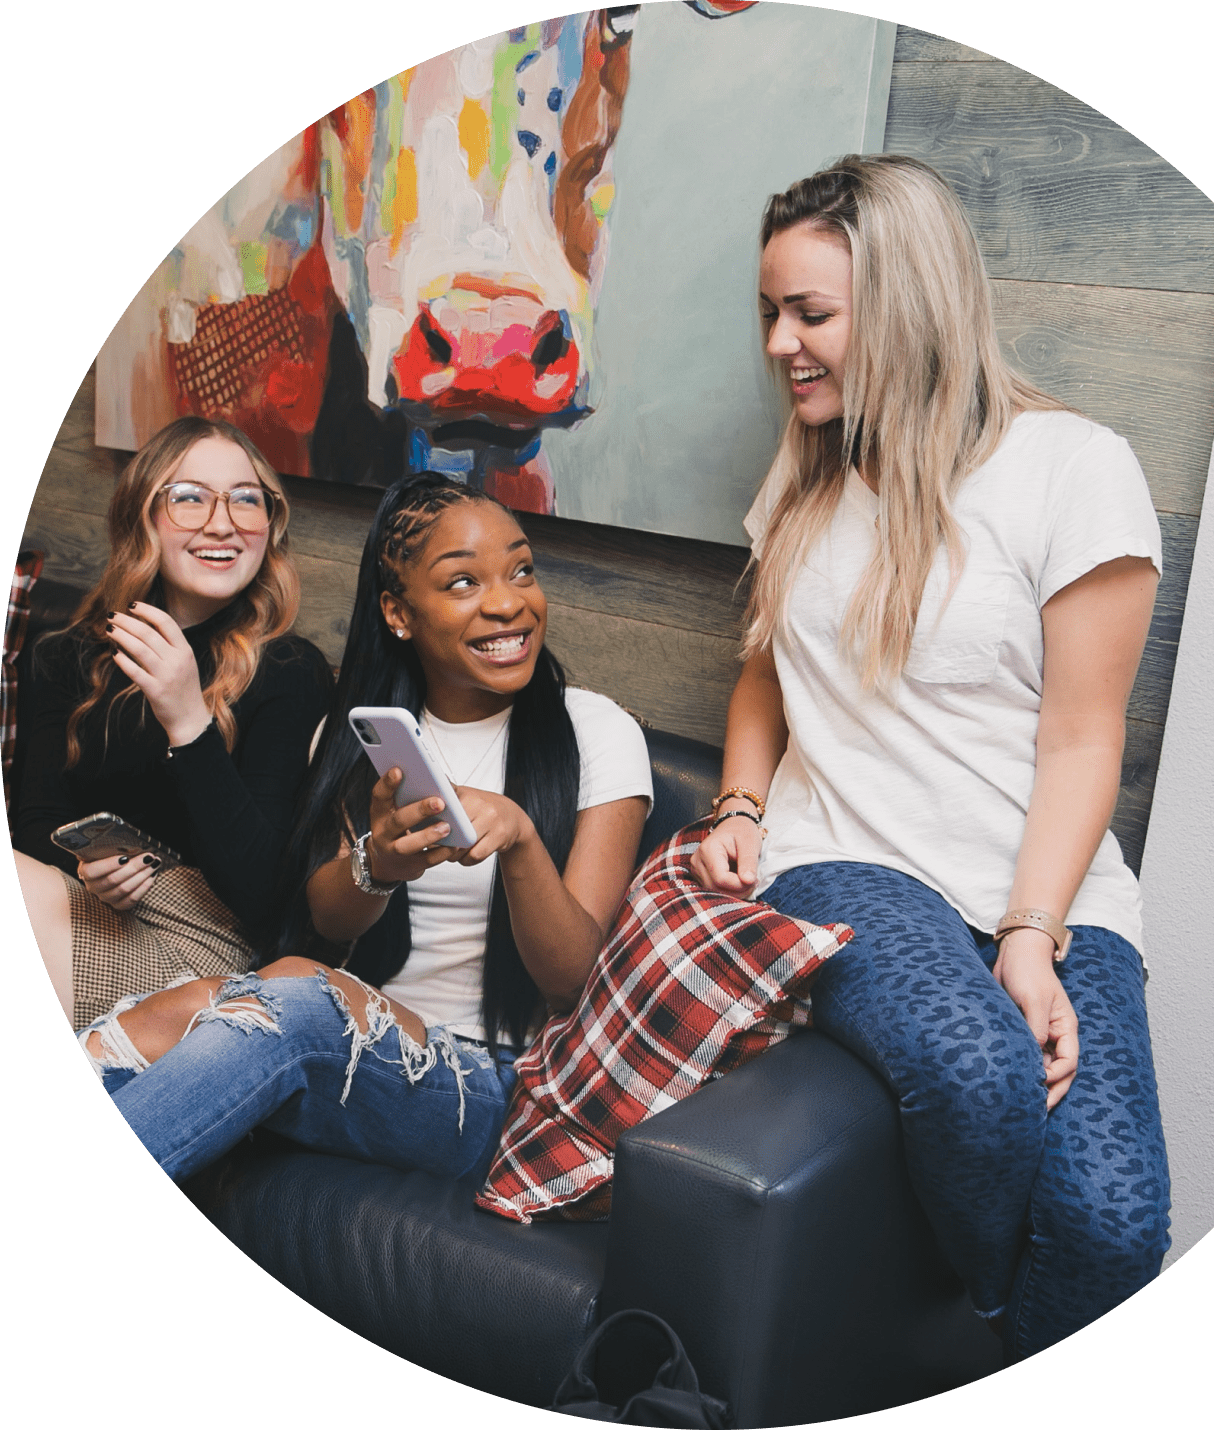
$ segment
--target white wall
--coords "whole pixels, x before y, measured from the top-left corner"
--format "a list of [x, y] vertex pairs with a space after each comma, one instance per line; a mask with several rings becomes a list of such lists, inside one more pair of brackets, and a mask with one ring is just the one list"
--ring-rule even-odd
[[1147, 997], [1173, 1185], [1173, 1247], [1169, 1263], [1214, 1227], [1214, 831], [1214, 681], [1211, 658], [1214, 647], [1214, 497], [1208, 484], [1189, 587], [1177, 662], [1141, 873], [1150, 974]]

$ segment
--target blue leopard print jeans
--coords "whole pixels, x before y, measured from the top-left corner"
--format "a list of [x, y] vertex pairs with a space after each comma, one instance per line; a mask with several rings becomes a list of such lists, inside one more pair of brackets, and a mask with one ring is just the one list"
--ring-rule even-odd
[[1057, 1342], [1116, 1306], [1156, 1276], [1168, 1246], [1169, 1178], [1148, 1034], [1141, 963], [1131, 944], [1105, 928], [1077, 926], [1068, 958], [1057, 970], [1079, 1020], [1079, 1073], [1063, 1100], [1046, 1116], [1042, 1055], [1019, 1009], [991, 976], [997, 951], [990, 937], [971, 928], [939, 895], [911, 877], [879, 866], [837, 862], [803, 866], [778, 876], [762, 898], [782, 912], [815, 922], [848, 921], [857, 936], [824, 965], [812, 993], [815, 1026], [859, 1055], [897, 1095], [911, 1180], [945, 1253], [983, 1316], [1004, 1315], [1003, 1336], [1008, 1359], [1018, 1360]]

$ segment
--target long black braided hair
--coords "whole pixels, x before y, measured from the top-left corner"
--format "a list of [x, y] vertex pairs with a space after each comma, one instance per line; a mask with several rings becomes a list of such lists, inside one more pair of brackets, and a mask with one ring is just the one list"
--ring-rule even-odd
[[[317, 749], [286, 862], [288, 907], [275, 953], [280, 957], [316, 947], [306, 901], [306, 882], [319, 867], [336, 857], [342, 841], [368, 832], [371, 789], [377, 778], [346, 718], [349, 710], [359, 705], [404, 707], [419, 718], [426, 694], [426, 679], [411, 640], [401, 641], [389, 630], [380, 608], [381, 591], [403, 596], [399, 571], [417, 557], [440, 514], [459, 501], [497, 502], [486, 494], [430, 472], [401, 479], [385, 491], [364, 548], [345, 652], [333, 702]], [[563, 871], [572, 843], [577, 814], [580, 763], [576, 735], [564, 701], [565, 675], [555, 657], [542, 646], [529, 684], [514, 697], [507, 744], [505, 793], [526, 811], [559, 872]], [[501, 1040], [521, 1047], [542, 999], [523, 964], [513, 937], [500, 867], [494, 877], [483, 974], [482, 1017], [491, 1049]], [[382, 917], [354, 943], [343, 967], [379, 987], [402, 969], [412, 947], [407, 883], [389, 897]]]

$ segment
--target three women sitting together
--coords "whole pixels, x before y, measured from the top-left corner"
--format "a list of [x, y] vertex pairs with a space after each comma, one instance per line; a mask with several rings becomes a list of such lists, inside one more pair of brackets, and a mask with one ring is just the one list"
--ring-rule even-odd
[[[1126, 443], [1013, 374], [997, 346], [987, 276], [966, 214], [942, 178], [916, 160], [851, 156], [771, 199], [763, 220], [759, 295], [767, 348], [791, 408], [781, 445], [745, 523], [754, 547], [744, 663], [729, 709], [720, 806], [692, 864], [703, 887], [821, 923], [845, 918], [857, 931], [814, 984], [814, 1024], [872, 1066], [899, 1099], [909, 1173], [945, 1253], [1014, 1360], [1077, 1331], [1154, 1277], [1167, 1247], [1168, 1177], [1146, 1024], [1139, 893], [1108, 826], [1118, 788], [1126, 703], [1146, 636], [1161, 559], [1158, 527], [1143, 476]], [[16, 838], [23, 890], [50, 973], [101, 1079], [142, 1141], [173, 1177], [188, 1177], [263, 1123], [314, 1149], [455, 1176], [488, 1166], [513, 1084], [512, 1062], [547, 1016], [575, 1005], [633, 872], [652, 789], [645, 742], [633, 720], [605, 697], [569, 688], [545, 643], [546, 607], [523, 529], [484, 493], [427, 473], [389, 488], [369, 531], [336, 692], [319, 651], [288, 632], [298, 603], [281, 484], [246, 438], [224, 425], [186, 417], [155, 437], [122, 475], [110, 511], [111, 561], [71, 628], [42, 645]], [[448, 847], [440, 800], [395, 804], [398, 770], [377, 779], [345, 717], [357, 705], [405, 707], [418, 718], [474, 829], [470, 848]], [[159, 870], [155, 854], [78, 864], [48, 842], [53, 828], [107, 808], [179, 851], [183, 863]]]

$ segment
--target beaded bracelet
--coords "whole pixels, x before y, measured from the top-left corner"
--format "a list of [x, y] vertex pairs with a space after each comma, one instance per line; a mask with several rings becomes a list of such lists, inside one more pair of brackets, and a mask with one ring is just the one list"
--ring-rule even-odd
[[715, 819], [710, 828], [714, 830], [727, 819], [740, 816], [752, 821], [759, 829], [761, 836], [766, 838], [768, 832], [761, 822], [758, 816], [743, 810], [733, 810], [720, 815]]
[[714, 798], [712, 802], [712, 813], [716, 815], [722, 803], [731, 798], [744, 798], [753, 804], [757, 810], [760, 820], [765, 814], [765, 802], [759, 794], [749, 788], [741, 787], [731, 787]]

